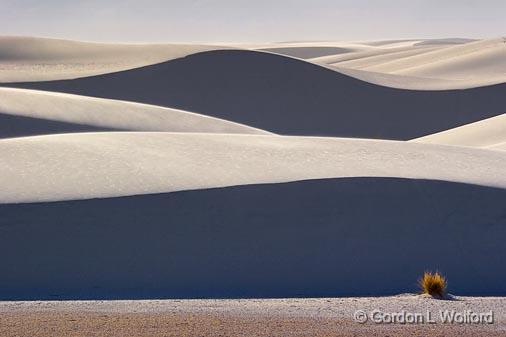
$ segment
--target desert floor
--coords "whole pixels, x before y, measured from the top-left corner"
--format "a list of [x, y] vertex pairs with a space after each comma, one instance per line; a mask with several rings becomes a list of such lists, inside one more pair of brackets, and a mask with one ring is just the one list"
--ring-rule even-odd
[[[442, 301], [409, 294], [392, 297], [361, 298], [285, 299], [266, 300], [262, 299], [240, 300], [152, 300], [130, 301], [58, 301], [0, 302], [0, 335], [5, 337], [16, 336], [430, 336], [504, 336], [506, 332], [506, 298], [495, 298], [459, 297], [454, 300]], [[363, 325], [354, 321], [354, 313], [358, 310], [363, 310], [370, 316], [375, 309], [385, 314], [397, 312], [420, 313], [426, 318], [429, 311], [435, 323], [411, 324], [380, 324], [369, 321]], [[495, 321], [491, 324], [455, 324], [441, 323], [439, 313], [445, 310], [460, 312], [493, 312]]]

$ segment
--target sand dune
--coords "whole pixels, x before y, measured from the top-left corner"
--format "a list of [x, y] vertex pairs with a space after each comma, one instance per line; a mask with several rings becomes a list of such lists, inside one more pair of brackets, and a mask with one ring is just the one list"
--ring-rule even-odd
[[[240, 48], [270, 50], [265, 52], [192, 45], [106, 45], [47, 39], [1, 38], [0, 43], [0, 81], [4, 87], [0, 89], [0, 139], [0, 157], [0, 256], [0, 299], [253, 297], [379, 295], [411, 291], [422, 270], [442, 270], [450, 279], [452, 290], [460, 294], [505, 295], [506, 217], [506, 128], [506, 83], [483, 87], [504, 77], [504, 48], [502, 40], [415, 40], [338, 43], [293, 42]], [[479, 86], [461, 91], [447, 89]]]
[[472, 78], [476, 75], [483, 76], [489, 75], [490, 76], [504, 75], [506, 67], [506, 46], [505, 39], [501, 38], [498, 39], [478, 41], [470, 43], [448, 47], [425, 54], [418, 55], [385, 63], [375, 64], [368, 67], [368, 70], [375, 71], [425, 77], [431, 77], [449, 79], [465, 79]]
[[189, 112], [149, 105], [66, 94], [20, 89], [0, 88], [0, 138], [57, 133], [110, 130], [151, 131], [230, 133], [268, 134], [267, 132], [231, 122]]
[[[303, 50], [307, 48], [316, 51], [317, 48], [322, 48], [323, 55], [327, 54], [327, 51], [331, 51], [334, 47], [339, 53], [343, 51], [356, 52], [358, 51], [374, 49], [375, 47], [368, 45], [367, 43], [350, 41], [351, 42], [329, 41], [286, 41], [284, 42], [280, 42], [253, 44], [241, 43], [243, 44], [233, 44], [229, 46], [240, 49], [258, 50], [275, 49], [286, 49], [286, 51], [295, 51], [298, 49]], [[290, 54], [284, 54], [280, 50], [278, 54], [286, 55]]]
[[233, 46], [243, 49], [262, 50], [305, 59], [324, 58], [335, 56], [344, 57], [345, 59], [349, 55], [357, 55], [364, 53], [379, 54], [404, 50], [411, 50], [415, 47], [429, 46], [440, 47], [466, 43], [474, 41], [470, 39], [457, 39], [426, 39], [404, 40], [391, 40], [344, 42], [313, 41], [301, 42], [285, 42], [257, 45], [237, 44]]
[[399, 90], [371, 84], [304, 61], [268, 53], [234, 50], [199, 53], [180, 59], [126, 71], [70, 80], [9, 84], [17, 87], [73, 93], [82, 95], [126, 100], [171, 107], [204, 114], [240, 123], [279, 134], [377, 138], [407, 140], [438, 132], [504, 113], [506, 84], [466, 90], [428, 91]]
[[449, 80], [433, 78], [424, 78], [412, 76], [400, 75], [367, 71], [354, 69], [335, 67], [331, 67], [335, 70], [342, 74], [373, 84], [394, 88], [411, 90], [432, 91], [445, 91], [449, 88], [461, 88], [474, 87], [466, 81]]
[[[476, 87], [506, 82], [506, 43], [504, 37], [499, 39], [483, 40], [455, 45], [416, 44], [411, 47], [404, 47], [398, 50], [377, 50], [311, 59], [313, 62], [328, 65], [339, 71], [344, 68], [393, 75], [401, 75], [399, 80], [391, 82], [386, 77], [383, 81], [374, 83], [392, 87], [427, 90], [460, 89]], [[414, 77], [429, 80], [424, 86], [420, 84], [414, 87], [410, 83], [402, 84], [402, 76]], [[444, 86], [432, 86], [432, 79], [445, 80], [449, 82]], [[361, 80], [368, 80], [363, 76]]]
[[[504, 39], [492, 39], [471, 42], [463, 44], [434, 44], [423, 42], [392, 48], [379, 48], [363, 52], [346, 55], [344, 59], [338, 59], [334, 60], [322, 58], [312, 59], [315, 61], [324, 61], [325, 64], [337, 65], [342, 67], [388, 73], [404, 73], [401, 71], [409, 69], [428, 66], [434, 63], [440, 62], [459, 63], [461, 58], [465, 58], [471, 56], [479, 58], [490, 53], [504, 53]], [[424, 76], [429, 77], [452, 79], [463, 79], [445, 76], [445, 72], [438, 72], [430, 76]], [[496, 65], [502, 61], [500, 55], [497, 55], [497, 59], [487, 61], [495, 61], [488, 65]], [[468, 69], [464, 67], [459, 71], [478, 71], [481, 69]], [[420, 73], [408, 73], [404, 75], [420, 76]]]
[[501, 144], [506, 143], [506, 113], [498, 116], [473, 123], [464, 126], [423, 137], [413, 140], [414, 142], [418, 142], [436, 144], [442, 144], [468, 146], [487, 148], [501, 148]]
[[385, 62], [398, 59], [404, 57], [421, 54], [434, 50], [440, 49], [440, 46], [434, 47], [427, 46], [419, 47], [418, 48], [411, 45], [393, 48], [376, 48], [350, 53], [333, 55], [329, 55], [321, 57], [317, 57], [309, 59], [311, 62], [355, 69], [360, 69], [365, 68], [376, 62]]
[[387, 64], [393, 61], [397, 61], [415, 56], [419, 56], [436, 50], [440, 50], [440, 47], [406, 47], [392, 50], [386, 49], [385, 52], [379, 53], [363, 53], [355, 56], [352, 59], [349, 55], [349, 60], [338, 61], [329, 64], [331, 65], [343, 68], [348, 68], [362, 70], [366, 70], [384, 73], [394, 73], [387, 71], [382, 71], [380, 67], [374, 67], [378, 64], [380, 65]]
[[[270, 49], [280, 54], [299, 57], [289, 52], [293, 50], [308, 48], [315, 50], [318, 48], [328, 48], [322, 50], [319, 56], [314, 56], [308, 60], [313, 62], [331, 65], [335, 63], [341, 63], [347, 61], [357, 61], [366, 58], [371, 59], [364, 64], [378, 63], [378, 60], [392, 60], [401, 57], [413, 55], [450, 46], [472, 42], [474, 40], [464, 39], [429, 39], [427, 40], [393, 40], [349, 43], [336, 43], [332, 44], [319, 42], [300, 44], [294, 44], [287, 47], [273, 45], [268, 47], [256, 48], [256, 50], [263, 50]], [[331, 51], [331, 48], [342, 48], [332, 55], [326, 51]], [[354, 64], [353, 69], [359, 69], [360, 64]]]
[[330, 55], [345, 54], [353, 51], [353, 49], [349, 49], [341, 47], [309, 46], [298, 46], [296, 47], [277, 47], [258, 49], [260, 50], [294, 57], [304, 59], [309, 59], [323, 57]]
[[[506, 177], [504, 171], [506, 156], [503, 152], [449, 147], [415, 143], [323, 138], [200, 134], [181, 133], [90, 133], [19, 138], [0, 140], [0, 186], [0, 203], [31, 202], [110, 197], [249, 184], [284, 182], [298, 180], [325, 178], [369, 176], [441, 180], [497, 187], [506, 187]], [[462, 168], [459, 174], [455, 174], [456, 168]]]
[[[506, 190], [437, 181], [378, 178], [349, 178], [305, 181], [282, 184], [254, 185], [130, 197], [49, 203], [0, 205], [0, 254], [4, 257], [0, 274], [0, 299], [125, 298], [186, 298], [339, 296], [396, 294], [414, 290], [416, 281], [422, 271], [428, 269], [444, 270], [451, 283], [452, 290], [459, 294], [504, 295], [505, 218], [504, 205]], [[458, 165], [462, 171], [475, 165], [475, 161]], [[414, 160], [428, 170], [433, 168]], [[392, 158], [384, 156], [386, 164]]]
[[[123, 44], [104, 44], [53, 39], [25, 37], [0, 37], [0, 83], [69, 79], [109, 73], [151, 65], [206, 51], [228, 49], [244, 49], [261, 50], [309, 60], [314, 63], [327, 65], [338, 71], [343, 68], [420, 78], [447, 80], [446, 86], [435, 85], [429, 80], [423, 85], [412, 86], [409, 81], [403, 85], [402, 77], [392, 81], [387, 77], [381, 81], [372, 83], [398, 88], [424, 90], [463, 89], [506, 82], [504, 57], [505, 49], [503, 39], [475, 41], [467, 39], [395, 40], [364, 42], [315, 42], [275, 43], [260, 45], [245, 45], [237, 44], [225, 46], [170, 44], [147, 44], [143, 45]], [[366, 81], [366, 77], [359, 78]]]
[[66, 79], [93, 75], [134, 68], [182, 57], [193, 53], [225, 48], [201, 45], [165, 44], [140, 44], [136, 45], [120, 44], [104, 44], [55, 39], [24, 37], [0, 37], [0, 82], [38, 81], [45, 80]]
[[438, 39], [418, 39], [386, 40], [377, 40], [373, 41], [361, 42], [366, 45], [385, 48], [396, 48], [406, 46], [432, 45], [446, 45], [463, 44], [471, 42], [476, 41], [475, 39], [461, 38], [442, 38]]

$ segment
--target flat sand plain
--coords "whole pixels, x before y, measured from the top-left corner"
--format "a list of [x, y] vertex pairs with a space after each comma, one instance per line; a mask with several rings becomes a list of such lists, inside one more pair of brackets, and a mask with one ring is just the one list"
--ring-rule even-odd
[[[392, 297], [358, 298], [285, 299], [212, 300], [71, 301], [21, 302], [0, 302], [0, 335], [5, 337], [16, 336], [220, 336], [504, 336], [506, 332], [506, 298], [488, 297], [458, 297], [454, 300], [442, 301], [415, 295], [406, 294]], [[385, 314], [402, 312], [421, 313], [425, 317], [429, 311], [435, 323], [411, 324], [379, 324], [369, 321], [362, 325], [354, 321], [354, 313], [358, 310], [363, 310], [370, 316], [375, 309]], [[447, 310], [461, 313], [472, 312], [494, 312], [493, 324], [457, 324], [441, 323], [438, 312]]]

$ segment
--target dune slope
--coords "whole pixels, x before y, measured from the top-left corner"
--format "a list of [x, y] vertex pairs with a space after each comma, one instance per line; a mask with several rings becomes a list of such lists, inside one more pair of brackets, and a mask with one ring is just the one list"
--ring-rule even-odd
[[[391, 75], [371, 82], [391, 87], [427, 90], [462, 89], [502, 83], [506, 82], [506, 38], [495, 39], [483, 40], [454, 45], [422, 44], [389, 49], [378, 49], [360, 52], [311, 59], [312, 62], [328, 65], [338, 71], [345, 69], [366, 71], [375, 74]], [[405, 77], [419, 79], [417, 84], [401, 81]], [[368, 81], [367, 77], [362, 76], [361, 79]], [[440, 81], [439, 85], [433, 81]], [[349, 74], [353, 77], [353, 71]]]
[[248, 184], [271, 183], [323, 178], [369, 176], [442, 180], [496, 187], [506, 187], [506, 177], [503, 172], [506, 165], [506, 154], [501, 151], [493, 151], [402, 142], [300, 137], [175, 133], [123, 133], [89, 133], [28, 137], [0, 140], [0, 186], [0, 203], [30, 202], [98, 198], [220, 187]]
[[192, 53], [224, 48], [219, 47], [200, 45], [168, 44], [107, 44], [44, 38], [26, 37], [0, 37], [0, 82], [10, 82], [64, 79], [93, 75], [134, 68], [182, 57]]
[[201, 132], [212, 133], [237, 133], [268, 134], [267, 132], [231, 122], [189, 112], [150, 105], [58, 93], [20, 89], [0, 88], [0, 138], [59, 133], [114, 130], [143, 131]]
[[346, 54], [330, 55], [311, 59], [311, 62], [328, 64], [346, 68], [359, 69], [370, 67], [373, 64], [384, 63], [389, 61], [396, 60], [410, 56], [423, 54], [433, 50], [439, 49], [442, 47], [434, 46], [427, 46], [415, 47], [411, 45], [410, 46], [406, 46], [394, 48], [378, 48]]
[[279, 46], [275, 47], [257, 49], [260, 50], [293, 57], [304, 59], [309, 59], [339, 54], [345, 54], [353, 51], [353, 49], [343, 47], [321, 46]]
[[371, 84], [313, 64], [273, 54], [248, 51], [230, 50], [208, 52], [191, 55], [181, 59], [121, 72], [69, 80], [9, 84], [19, 87], [71, 93], [92, 96], [127, 100], [172, 107], [204, 114], [233, 121], [280, 134], [358, 137], [408, 140], [498, 115], [504, 112], [506, 84], [465, 90], [421, 91], [394, 89]]
[[368, 70], [424, 77], [432, 77], [450, 79], [461, 79], [472, 78], [477, 75], [482, 76], [502, 76], [503, 79], [506, 66], [505, 55], [506, 57], [506, 41], [503, 37], [498, 39], [482, 40], [465, 44], [443, 48], [427, 53], [397, 60], [393, 60], [390, 62], [369, 65]]
[[397, 294], [414, 290], [416, 280], [425, 269], [440, 269], [449, 277], [452, 291], [459, 294], [506, 295], [504, 260], [506, 231], [504, 205], [506, 190], [445, 182], [381, 178], [344, 178], [295, 182], [283, 184], [254, 185], [130, 197], [49, 203], [0, 205], [0, 254], [10, 257], [2, 260], [0, 271], [0, 299], [125, 298], [187, 298], [336, 296]]
[[[271, 46], [271, 52], [219, 49], [210, 46], [156, 45], [104, 45], [58, 40], [21, 38], [0, 38], [0, 83], [0, 108], [0, 256], [0, 300], [19, 299], [219, 298], [381, 295], [413, 291], [417, 277], [425, 270], [440, 270], [449, 278], [452, 292], [464, 295], [506, 295], [504, 260], [506, 256], [506, 145], [505, 130], [506, 83], [463, 90], [446, 90], [482, 80], [503, 67], [503, 46], [496, 41], [432, 40], [381, 41], [358, 44], [332, 44], [288, 43]], [[341, 53], [349, 68], [330, 69]], [[323, 63], [319, 65], [296, 58], [317, 56]], [[396, 84], [404, 90], [384, 86]], [[313, 137], [309, 135], [353, 137]]]
[[506, 141], [506, 113], [498, 116], [445, 131], [412, 140], [418, 142], [436, 144], [443, 144], [467, 146], [489, 148], [493, 148], [500, 145]]

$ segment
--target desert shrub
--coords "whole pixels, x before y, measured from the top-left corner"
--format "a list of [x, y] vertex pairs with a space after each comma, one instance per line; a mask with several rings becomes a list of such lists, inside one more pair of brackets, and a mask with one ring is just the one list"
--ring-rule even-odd
[[432, 296], [442, 298], [446, 295], [447, 283], [446, 278], [438, 272], [433, 273], [431, 272], [425, 272], [421, 279], [419, 281], [419, 285], [421, 289], [422, 293], [431, 295]]

